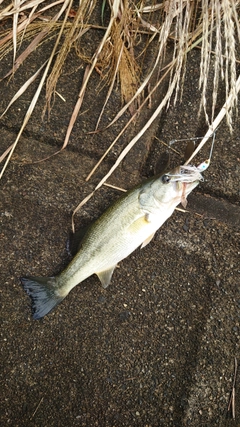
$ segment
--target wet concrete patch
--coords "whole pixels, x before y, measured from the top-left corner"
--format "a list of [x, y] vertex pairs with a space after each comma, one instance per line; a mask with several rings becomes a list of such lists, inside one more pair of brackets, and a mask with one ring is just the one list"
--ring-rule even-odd
[[[103, 290], [96, 276], [92, 276], [72, 291], [62, 304], [43, 320], [33, 321], [31, 315], [30, 300], [21, 288], [19, 277], [26, 274], [51, 275], [60, 271], [70, 261], [65, 248], [68, 233], [71, 228], [71, 213], [78, 203], [91, 192], [112, 163], [112, 158], [108, 160], [88, 184], [84, 180], [101, 153], [95, 142], [85, 151], [77, 140], [64, 152], [42, 163], [28, 164], [53, 153], [53, 145], [47, 131], [40, 139], [35, 136], [43, 131], [36, 121], [34, 135], [24, 135], [4, 177], [0, 196], [1, 206], [1, 327], [1, 424], [19, 426], [146, 426], [200, 426], [204, 427], [229, 426], [239, 423], [240, 394], [236, 393], [236, 422], [231, 419], [227, 410], [234, 375], [234, 359], [239, 357], [240, 322], [239, 265], [239, 228], [237, 224], [239, 205], [238, 154], [239, 150], [238, 119], [235, 132], [231, 138], [225, 125], [217, 135], [212, 165], [205, 175], [205, 180], [189, 199], [189, 213], [175, 212], [159, 231], [152, 242], [123, 261], [114, 273], [112, 283], [107, 290]], [[196, 134], [201, 126], [196, 119], [198, 106], [194, 90], [197, 86], [199, 60], [197, 53], [190, 64], [185, 103], [171, 108], [159, 123], [159, 136], [165, 140]], [[86, 224], [100, 214], [118, 195], [117, 191], [102, 188], [77, 216], [77, 225]], [[140, 180], [139, 163], [131, 159], [132, 167], [120, 167], [110, 182], [128, 188]], [[148, 160], [148, 166], [155, 161], [162, 149], [151, 142], [144, 147], [152, 147]], [[11, 126], [5, 121], [3, 133], [6, 143], [13, 138]], [[56, 145], [60, 147], [59, 125], [56, 121], [58, 140]]]

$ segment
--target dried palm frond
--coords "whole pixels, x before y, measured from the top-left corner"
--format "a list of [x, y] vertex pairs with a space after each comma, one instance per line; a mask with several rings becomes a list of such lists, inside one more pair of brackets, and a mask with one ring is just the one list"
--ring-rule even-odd
[[100, 71], [102, 79], [105, 80], [108, 85], [111, 85], [115, 80], [118, 74], [121, 91], [122, 101], [127, 103], [131, 100], [136, 92], [140, 82], [140, 68], [136, 62], [134, 48], [136, 44], [136, 32], [132, 33], [130, 32], [133, 27], [136, 29], [137, 25], [135, 10], [129, 4], [128, 0], [124, 1], [124, 5], [121, 1], [120, 5], [116, 18], [113, 23], [109, 37], [103, 48], [103, 49], [96, 65]]
[[65, 38], [62, 44], [58, 53], [52, 70], [47, 80], [46, 91], [46, 105], [50, 111], [51, 102], [52, 96], [56, 89], [56, 85], [60, 76], [62, 69], [67, 57], [69, 52], [77, 38], [80, 38], [87, 30], [86, 26], [94, 8], [95, 4], [94, 2], [88, 2], [84, 1], [78, 9], [74, 18], [71, 26], [67, 30], [65, 34]]
[[[231, 92], [233, 102], [227, 113], [227, 118], [231, 128], [232, 111], [236, 104], [237, 100], [236, 83], [237, 79], [236, 70], [236, 40], [240, 41], [240, 30], [239, 15], [237, 11], [239, 7], [239, 1], [229, 0], [211, 0], [211, 3], [207, 0], [202, 0], [202, 39], [201, 62], [200, 68], [201, 72], [199, 86], [202, 90], [201, 107], [203, 107], [207, 121], [213, 121], [219, 85], [219, 76], [225, 83], [226, 100]], [[207, 111], [207, 99], [206, 95], [208, 87], [208, 78], [211, 67], [211, 59], [214, 51], [214, 78], [212, 96], [211, 116], [210, 120]]]
[[[76, 106], [70, 121], [63, 146], [66, 147], [86, 90], [95, 69], [100, 73], [103, 83], [110, 86], [98, 121], [98, 125], [115, 83], [120, 83], [122, 101], [126, 104], [111, 122], [112, 125], [129, 108], [133, 116], [144, 104], [143, 93], [154, 73], [158, 72], [159, 79], [154, 88], [162, 84], [164, 79], [168, 79], [169, 88], [164, 98], [140, 133], [142, 134], [163, 109], [167, 107], [171, 98], [176, 102], [179, 92], [183, 88], [188, 52], [198, 46], [201, 50], [200, 73], [199, 87], [202, 93], [200, 106], [203, 110], [209, 127], [214, 120], [220, 81], [224, 82], [226, 99], [231, 100], [226, 111], [228, 122], [231, 129], [233, 112], [237, 105], [236, 44], [240, 41], [239, 0], [163, 0], [160, 4], [144, 2], [136, 3], [130, 0], [109, 0], [110, 18], [106, 28], [100, 27], [104, 33], [100, 42], [93, 55], [84, 58], [81, 48], [81, 41], [85, 32], [98, 27], [92, 19], [93, 13], [98, 6], [97, 0], [85, 0], [80, 2], [76, 12], [72, 12], [72, 0], [59, 0], [48, 4], [40, 0], [14, 0], [0, 10], [0, 21], [5, 25], [6, 20], [12, 19], [12, 30], [6, 30], [0, 33], [0, 60], [12, 50], [13, 66], [10, 73], [15, 73], [29, 55], [34, 55], [34, 51], [46, 40], [55, 38], [54, 48], [48, 60], [41, 82], [29, 108], [20, 131], [7, 160], [8, 162], [36, 103], [40, 92], [46, 83], [46, 108], [52, 108], [57, 83], [71, 48], [75, 46], [87, 63], [88, 68], [80, 91], [76, 98]], [[152, 65], [143, 76], [142, 72], [143, 58], [152, 55]], [[211, 104], [207, 104], [210, 75], [213, 81], [212, 99]], [[23, 41], [30, 43], [18, 57], [18, 50]], [[20, 89], [10, 104], [29, 86], [25, 84], [24, 88]], [[171, 53], [171, 59], [166, 63], [166, 49]], [[69, 20], [70, 15], [74, 20]], [[138, 140], [139, 134], [134, 140]]]

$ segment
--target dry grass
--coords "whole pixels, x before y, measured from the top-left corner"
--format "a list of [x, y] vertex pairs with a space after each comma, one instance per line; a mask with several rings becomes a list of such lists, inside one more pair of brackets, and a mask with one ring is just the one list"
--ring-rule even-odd
[[[57, 83], [71, 48], [75, 46], [77, 52], [86, 63], [85, 75], [69, 125], [62, 148], [67, 146], [71, 132], [80, 110], [84, 96], [95, 69], [99, 73], [103, 85], [108, 85], [108, 94], [99, 114], [98, 127], [106, 105], [116, 84], [120, 85], [123, 106], [109, 126], [121, 117], [128, 108], [133, 117], [122, 131], [110, 145], [109, 151], [124, 131], [147, 101], [143, 94], [154, 72], [159, 69], [159, 80], [149, 96], [168, 78], [169, 83], [168, 90], [164, 98], [144, 127], [125, 148], [114, 166], [96, 188], [99, 188], [145, 131], [168, 104], [173, 96], [176, 103], [179, 93], [183, 88], [188, 52], [197, 47], [201, 49], [201, 56], [199, 88], [202, 94], [200, 107], [204, 112], [210, 130], [202, 142], [202, 146], [214, 129], [215, 124], [220, 122], [226, 113], [231, 130], [233, 113], [236, 108], [239, 82], [236, 70], [236, 45], [240, 37], [239, 10], [239, 0], [164, 0], [159, 4], [152, 2], [133, 2], [129, 0], [109, 0], [108, 9], [110, 13], [107, 26], [93, 24], [93, 14], [98, 6], [97, 0], [83, 0], [78, 8], [73, 10], [73, 0], [60, 0], [48, 3], [38, 0], [15, 0], [11, 2], [0, 2], [0, 23], [4, 24], [7, 20], [12, 22], [12, 28], [0, 34], [0, 60], [6, 55], [12, 54], [13, 65], [6, 77], [13, 75], [24, 62], [41, 44], [50, 39], [54, 39], [54, 47], [48, 59], [14, 96], [3, 115], [37, 77], [41, 76], [38, 88], [30, 104], [18, 135], [12, 146], [1, 155], [0, 160], [5, 162], [0, 177], [3, 175], [12, 154], [31, 115], [41, 91], [46, 87], [46, 101], [45, 110], [50, 114], [54, 101]], [[92, 57], [86, 57], [79, 47], [82, 36], [93, 28], [102, 33], [102, 39]], [[215, 118], [215, 111], [220, 80], [224, 80], [226, 91], [226, 103], [222, 113]], [[142, 75], [142, 58], [152, 51], [152, 42], [157, 47], [151, 68], [145, 76]], [[208, 79], [213, 70], [212, 102], [207, 104]], [[165, 54], [170, 45], [172, 56], [170, 63], [165, 63]], [[17, 58], [17, 52], [23, 40], [29, 44]], [[107, 13], [104, 8], [103, 15], [107, 22]], [[139, 53], [139, 42], [143, 47]]]

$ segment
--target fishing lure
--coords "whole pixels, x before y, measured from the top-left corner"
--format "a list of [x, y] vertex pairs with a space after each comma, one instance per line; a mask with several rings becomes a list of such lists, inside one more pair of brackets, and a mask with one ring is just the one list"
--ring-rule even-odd
[[[215, 132], [213, 135], [212, 143], [210, 151], [209, 158], [197, 166], [189, 165], [186, 164], [182, 166], [180, 166], [180, 173], [178, 174], [173, 174], [175, 175], [168, 174], [169, 178], [173, 181], [189, 182], [193, 182], [195, 180], [203, 181], [204, 179], [201, 174], [201, 173], [206, 171], [210, 164], [212, 155], [215, 138]], [[185, 141], [188, 139], [181, 139], [179, 140], [173, 140], [168, 144], [171, 145], [176, 142]], [[191, 147], [195, 147], [195, 140], [198, 139], [202, 139], [200, 138], [190, 138], [189, 141], [194, 141], [194, 143]], [[192, 148], [192, 150], [191, 155], [194, 151]], [[186, 152], [188, 152], [187, 150], [186, 148]]]

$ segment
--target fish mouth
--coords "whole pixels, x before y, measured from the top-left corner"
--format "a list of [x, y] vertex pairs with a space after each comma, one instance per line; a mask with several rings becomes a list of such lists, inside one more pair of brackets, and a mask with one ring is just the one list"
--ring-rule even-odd
[[195, 187], [199, 184], [199, 180], [197, 180], [195, 181], [190, 183], [182, 182], [182, 186], [181, 203], [184, 208], [186, 208], [187, 204], [187, 198], [188, 196]]
[[[183, 165], [176, 168], [166, 175], [170, 178], [171, 182], [179, 182], [188, 184], [192, 184], [196, 183], [195, 186], [198, 185], [199, 181], [203, 181], [203, 177], [199, 170], [196, 167], [187, 165]], [[191, 189], [195, 188], [194, 185]]]

